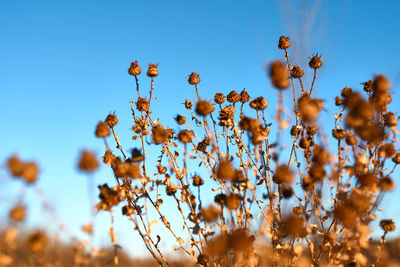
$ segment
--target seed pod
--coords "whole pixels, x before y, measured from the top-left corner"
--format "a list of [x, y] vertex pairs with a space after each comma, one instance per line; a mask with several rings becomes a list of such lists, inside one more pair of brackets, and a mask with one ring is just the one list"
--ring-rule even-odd
[[15, 222], [21, 222], [25, 220], [26, 216], [26, 208], [24, 206], [18, 205], [14, 207], [9, 211], [9, 218], [13, 220]]
[[335, 104], [336, 106], [340, 106], [343, 105], [343, 100], [340, 96], [336, 96], [335, 99]]
[[283, 183], [292, 183], [294, 180], [294, 172], [286, 165], [278, 165], [273, 176], [273, 182], [278, 184]]
[[128, 69], [128, 73], [133, 76], [136, 76], [142, 73], [140, 72], [142, 71], [139, 65], [138, 66], [138, 61], [134, 61], [136, 62], [132, 62], [130, 68]]
[[379, 188], [383, 191], [391, 191], [393, 190], [395, 186], [393, 181], [392, 178], [388, 177], [385, 177], [381, 179], [378, 184]]
[[206, 116], [212, 113], [215, 109], [215, 107], [211, 105], [208, 101], [200, 100], [199, 100], [196, 105], [196, 107], [195, 111], [198, 115], [202, 116]]
[[400, 164], [400, 153], [396, 153], [396, 154], [392, 159], [393, 162], [397, 164]]
[[267, 108], [268, 104], [268, 102], [264, 97], [260, 96], [253, 100], [249, 103], [250, 107], [255, 110], [263, 110]]
[[193, 132], [188, 130], [183, 130], [178, 134], [178, 138], [180, 142], [185, 143], [183, 144], [190, 143], [192, 140]]
[[150, 77], [154, 77], [158, 76], [159, 72], [158, 74], [158, 65], [150, 63], [148, 66], [147, 76]]
[[363, 84], [363, 88], [365, 92], [369, 93], [373, 91], [374, 90], [373, 87], [373, 81], [371, 80], [368, 81], [361, 84]]
[[200, 83], [200, 79], [199, 75], [195, 72], [193, 72], [189, 75], [188, 82], [191, 85], [196, 85]]
[[374, 92], [385, 92], [389, 90], [391, 86], [391, 85], [387, 78], [382, 75], [376, 75], [374, 80], [373, 82], [373, 86]]
[[311, 58], [309, 62], [310, 69], [311, 68], [315, 70], [322, 67], [323, 63], [323, 60], [322, 62], [320, 55], [319, 57], [317, 53], [316, 55]]
[[145, 112], [148, 110], [149, 110], [150, 105], [150, 101], [145, 98], [143, 98], [139, 97], [137, 102], [136, 105], [137, 110]]
[[291, 74], [293, 78], [301, 78], [304, 74], [304, 72], [299, 66], [295, 65], [293, 66], [292, 66], [291, 70]]
[[83, 151], [81, 154], [78, 165], [79, 169], [85, 172], [86, 172], [90, 173], [94, 171], [99, 167], [99, 163], [94, 153], [90, 151]]
[[199, 186], [203, 185], [204, 183], [204, 181], [200, 176], [196, 175], [192, 177], [193, 183], [193, 185], [198, 187]]
[[234, 104], [240, 101], [241, 100], [241, 96], [235, 91], [234, 90], [230, 92], [227, 97], [228, 102], [232, 103], [233, 104]]
[[396, 226], [392, 219], [384, 219], [380, 221], [380, 225], [382, 229], [386, 232], [390, 232], [395, 230]]
[[185, 108], [187, 109], [191, 109], [193, 106], [193, 102], [187, 99], [185, 101]]
[[310, 136], [314, 136], [317, 132], [317, 126], [315, 124], [311, 124], [307, 126], [307, 134]]
[[216, 93], [214, 97], [214, 101], [218, 104], [220, 104], [224, 103], [226, 99], [224, 95], [221, 93]]
[[395, 126], [398, 124], [398, 121], [395, 116], [393, 112], [389, 112], [387, 113], [383, 116], [384, 122], [385, 120], [385, 125], [390, 127]]
[[379, 150], [379, 156], [382, 157], [387, 158], [391, 158], [395, 155], [396, 151], [396, 150], [393, 144], [389, 143], [382, 144]]
[[241, 98], [240, 101], [243, 103], [245, 103], [249, 101], [250, 99], [250, 97], [248, 93], [244, 88], [240, 94]]
[[175, 118], [176, 122], [180, 125], [182, 125], [186, 123], [186, 117], [182, 115], [180, 115], [178, 114]]
[[345, 130], [341, 129], [333, 129], [332, 131], [332, 135], [335, 139], [340, 140], [345, 138], [347, 134]]
[[347, 145], [353, 146], [353, 145], [357, 144], [357, 138], [352, 134], [348, 134], [345, 140]]
[[271, 64], [269, 71], [270, 71], [270, 75], [271, 81], [274, 87], [280, 90], [288, 88], [290, 85], [289, 74], [285, 66], [281, 61], [277, 60]]
[[284, 50], [290, 47], [291, 44], [289, 38], [290, 37], [282, 36], [279, 38], [278, 47], [278, 48]]
[[118, 119], [116, 115], [115, 114], [115, 113], [110, 114], [106, 117], [105, 122], [107, 125], [107, 126], [111, 128], [118, 124]]
[[226, 200], [227, 196], [225, 194], [221, 193], [219, 194], [218, 194], [214, 197], [214, 201], [217, 205], [218, 204], [222, 206], [225, 205]]
[[311, 121], [315, 120], [318, 116], [323, 107], [323, 101], [320, 99], [313, 99], [307, 94], [306, 94], [299, 98], [298, 103], [298, 109], [300, 113], [300, 114], [305, 121]]
[[108, 127], [107, 128], [107, 124], [103, 122], [99, 122], [96, 127], [95, 134], [96, 137], [100, 138], [104, 138], [109, 136], [110, 135], [110, 131]]

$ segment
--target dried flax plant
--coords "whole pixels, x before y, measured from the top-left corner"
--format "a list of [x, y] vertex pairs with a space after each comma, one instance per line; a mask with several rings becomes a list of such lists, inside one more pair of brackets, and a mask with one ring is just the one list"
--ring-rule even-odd
[[[200, 95], [200, 76], [194, 72], [187, 77], [195, 92], [196, 103], [186, 99], [184, 104], [189, 120], [182, 114], [175, 116], [176, 130], [161, 124], [151, 111], [151, 106], [154, 102], [155, 80], [158, 75], [158, 65], [148, 64], [147, 76], [152, 80], [147, 97], [139, 81], [142, 70], [137, 61], [132, 62], [128, 72], [135, 79], [137, 98], [131, 102], [133, 141], [131, 151], [124, 150], [117, 134], [118, 117], [114, 112], [97, 124], [95, 135], [104, 140], [105, 152], [101, 160], [113, 170], [115, 185], [98, 185], [100, 202], [96, 206], [97, 210], [109, 212], [113, 221], [113, 212], [118, 208], [129, 219], [155, 262], [161, 266], [171, 266], [168, 256], [160, 247], [160, 241], [173, 238], [179, 251], [183, 252], [194, 265], [209, 266], [375, 266], [384, 264], [380, 252], [384, 247], [386, 235], [395, 229], [395, 224], [390, 218], [380, 221], [383, 234], [375, 256], [367, 250], [372, 246], [370, 223], [375, 220], [379, 205], [385, 193], [394, 189], [394, 183], [391, 177], [400, 161], [399, 145], [396, 114], [387, 110], [391, 97], [390, 83], [384, 76], [378, 75], [363, 84], [365, 96], [346, 87], [334, 100], [338, 110], [334, 118], [335, 127], [332, 131], [335, 149], [328, 148], [317, 120], [325, 102], [313, 96], [318, 72], [324, 63], [318, 53], [310, 58], [309, 65], [314, 74], [309, 87], [303, 79], [304, 72], [301, 67], [291, 64], [289, 54], [291, 43], [288, 37], [281, 36], [277, 47], [284, 52], [284, 61], [276, 60], [267, 68], [270, 79], [279, 96], [275, 119], [270, 122], [272, 112], [267, 116], [268, 102], [263, 96], [251, 97], [246, 90], [240, 92], [232, 91], [227, 95], [217, 92], [210, 100]], [[97, 158], [90, 152], [83, 152], [79, 164], [80, 169], [91, 172], [98, 167]], [[8, 165], [13, 175], [22, 176], [29, 181], [31, 177], [24, 172], [33, 166], [18, 167], [11, 157]], [[293, 120], [285, 110], [285, 93], [293, 103]], [[113, 244], [118, 248], [114, 225], [109, 229]], [[161, 234], [153, 230], [156, 222], [166, 229]], [[117, 145], [114, 152], [108, 144], [111, 135]], [[17, 208], [11, 216], [20, 217], [22, 213]], [[114, 263], [118, 265], [118, 255], [115, 249]], [[288, 154], [281, 151], [289, 143]], [[177, 208], [172, 210], [167, 208], [167, 202]], [[158, 157], [155, 163], [153, 151], [158, 151]], [[277, 132], [273, 139], [269, 132]]]

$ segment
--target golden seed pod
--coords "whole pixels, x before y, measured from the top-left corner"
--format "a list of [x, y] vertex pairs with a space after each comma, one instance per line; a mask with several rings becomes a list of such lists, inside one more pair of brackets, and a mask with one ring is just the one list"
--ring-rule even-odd
[[304, 72], [299, 66], [295, 65], [293, 66], [292, 66], [291, 70], [291, 74], [293, 78], [301, 78], [304, 74]]
[[269, 71], [270, 71], [270, 75], [271, 81], [274, 87], [280, 90], [288, 88], [290, 85], [289, 74], [285, 66], [281, 61], [277, 60], [271, 64]]
[[116, 125], [118, 124], [118, 119], [114, 112], [113, 114], [112, 112], [112, 115], [111, 113], [106, 117], [105, 122], [106, 123], [108, 127], [112, 128]]
[[385, 76], [381, 75], [376, 75], [374, 80], [373, 83], [373, 90], [376, 92], [385, 92], [389, 90], [391, 86], [390, 82], [389, 81]]
[[158, 65], [150, 63], [148, 66], [147, 75], [149, 77], [154, 77], [158, 76], [159, 72], [158, 74]]
[[264, 97], [260, 96], [253, 100], [249, 103], [250, 107], [255, 110], [263, 110], [267, 108], [268, 104], [268, 102]]
[[26, 216], [26, 208], [24, 206], [18, 205], [14, 207], [9, 211], [9, 218], [11, 219], [15, 222], [20, 222], [25, 220]]
[[142, 71], [139, 65], [138, 66], [138, 61], [134, 61], [136, 62], [132, 62], [130, 68], [128, 69], [128, 73], [133, 76], [136, 76], [142, 73], [140, 72]]
[[180, 125], [182, 125], [186, 123], [186, 117], [182, 115], [180, 115], [178, 114], [175, 118], [176, 122]]
[[294, 172], [286, 165], [278, 165], [276, 168], [273, 178], [273, 182], [278, 184], [283, 183], [292, 183], [294, 180]]
[[279, 38], [278, 47], [278, 48], [284, 50], [290, 47], [291, 44], [289, 38], [290, 37], [282, 36]]
[[218, 217], [220, 213], [220, 212], [219, 208], [214, 205], [211, 205], [206, 208], [202, 209], [202, 212], [201, 212], [203, 219], [207, 222], [211, 222], [215, 221]]
[[86, 150], [81, 153], [81, 154], [78, 165], [79, 169], [85, 172], [92, 173], [90, 172], [94, 172], [99, 166], [99, 163], [94, 153], [90, 151], [86, 151]]
[[220, 104], [224, 103], [226, 99], [224, 95], [221, 93], [216, 93], [214, 97], [214, 101], [218, 104]]
[[27, 248], [35, 253], [39, 253], [44, 251], [48, 243], [48, 239], [46, 235], [42, 232], [38, 231], [34, 231], [29, 234], [27, 241]]
[[24, 162], [20, 160], [17, 156], [11, 156], [7, 161], [7, 166], [13, 176], [21, 178], [26, 182], [29, 183], [33, 183], [37, 180], [39, 171], [39, 168], [37, 164], [33, 162]]
[[212, 113], [215, 109], [216, 108], [207, 101], [201, 100], [196, 104], [196, 108], [195, 111], [198, 115], [202, 116], [206, 116]]
[[193, 182], [193, 185], [198, 187], [199, 186], [203, 185], [204, 184], [204, 180], [199, 176], [198, 175], [194, 175], [192, 178]]
[[200, 79], [199, 75], [195, 72], [193, 72], [189, 75], [188, 82], [191, 85], [196, 85], [200, 83]]
[[386, 232], [390, 232], [395, 230], [396, 226], [392, 219], [384, 219], [380, 221], [380, 227]]
[[319, 55], [317, 54], [311, 58], [309, 62], [310, 69], [311, 68], [315, 70], [322, 67], [323, 63], [322, 59], [321, 61], [321, 56], [317, 56]]
[[178, 137], [179, 141], [185, 144], [188, 143], [190, 143], [192, 141], [193, 133], [192, 131], [187, 130], [183, 130], [179, 132]]
[[95, 134], [96, 137], [100, 138], [104, 138], [109, 136], [110, 135], [110, 131], [108, 127], [107, 128], [107, 124], [103, 122], [99, 122], [96, 127]]
[[185, 103], [185, 108], [187, 109], [191, 109], [193, 106], [193, 102], [187, 99], [186, 98], [184, 105]]
[[229, 102], [234, 104], [240, 101], [241, 100], [241, 96], [235, 91], [234, 90], [230, 92], [227, 96], [228, 103]]
[[240, 94], [241, 98], [240, 102], [241, 101], [243, 103], [245, 103], [249, 101], [250, 100], [250, 96], [246, 90], [244, 88]]
[[149, 110], [150, 105], [150, 101], [148, 99], [139, 97], [137, 102], [136, 105], [137, 110], [140, 111], [145, 112]]

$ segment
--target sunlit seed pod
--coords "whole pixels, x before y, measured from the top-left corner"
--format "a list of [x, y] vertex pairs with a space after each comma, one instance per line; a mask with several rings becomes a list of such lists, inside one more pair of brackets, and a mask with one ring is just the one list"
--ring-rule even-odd
[[148, 66], [147, 75], [149, 77], [154, 77], [158, 76], [159, 72], [158, 74], [158, 65], [150, 63]]
[[196, 114], [200, 115], [201, 116], [206, 116], [212, 113], [215, 109], [216, 108], [207, 101], [201, 100], [199, 100], [196, 105], [196, 109], [195, 110]]
[[322, 67], [323, 63], [322, 59], [321, 61], [321, 56], [317, 56], [319, 55], [317, 54], [311, 58], [309, 62], [309, 64], [310, 68], [315, 69], [315, 70]]
[[136, 104], [136, 107], [138, 111], [145, 112], [149, 110], [150, 106], [150, 101], [148, 99], [139, 97]]
[[395, 230], [396, 228], [396, 226], [393, 220], [391, 219], [384, 219], [380, 221], [380, 227], [386, 232], [390, 232]]
[[244, 89], [243, 89], [240, 94], [241, 98], [240, 101], [243, 103], [245, 103], [249, 101], [250, 100], [250, 96], [246, 90]]
[[82, 171], [90, 173], [93, 172], [98, 169], [99, 165], [97, 158], [93, 152], [85, 150], [86, 151], [82, 151], [80, 157], [78, 164], [79, 169]]
[[290, 37], [282, 36], [279, 38], [278, 47], [278, 48], [284, 50], [290, 47], [291, 44], [289, 38]]
[[95, 136], [99, 138], [103, 138], [108, 137], [111, 133], [108, 127], [107, 128], [107, 124], [103, 122], [99, 122], [96, 127], [95, 132]]
[[235, 91], [234, 90], [230, 92], [227, 96], [228, 103], [229, 102], [233, 104], [237, 103], [237, 102], [241, 101], [241, 95], [240, 95]]
[[133, 76], [136, 76], [142, 73], [140, 72], [142, 71], [139, 65], [138, 66], [138, 61], [134, 61], [136, 62], [132, 62], [130, 68], [128, 69], [128, 73]]
[[281, 90], [288, 88], [290, 84], [289, 74], [285, 66], [281, 61], [277, 60], [270, 65], [269, 72], [270, 78], [273, 86], [278, 89]]
[[107, 125], [107, 126], [111, 128], [118, 124], [118, 119], [116, 115], [114, 114], [116, 113], [111, 113], [106, 117], [105, 122]]
[[189, 75], [188, 82], [191, 85], [196, 85], [200, 83], [200, 79], [199, 75], [195, 72], [193, 72]]
[[299, 66], [295, 65], [293, 66], [292, 66], [291, 70], [291, 74], [293, 78], [301, 78], [304, 74], [304, 72]]
[[214, 101], [218, 104], [220, 104], [224, 103], [226, 99], [224, 95], [225, 94], [219, 93], [217, 92], [214, 97]]

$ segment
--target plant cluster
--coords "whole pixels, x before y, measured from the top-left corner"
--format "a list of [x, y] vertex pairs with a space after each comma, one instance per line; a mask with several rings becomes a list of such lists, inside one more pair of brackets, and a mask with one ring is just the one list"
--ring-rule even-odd
[[[364, 95], [346, 86], [334, 100], [338, 110], [334, 118], [334, 128], [331, 133], [335, 141], [335, 150], [330, 147], [317, 119], [324, 107], [324, 100], [312, 96], [318, 72], [323, 65], [322, 57], [316, 54], [309, 59], [308, 67], [314, 72], [309, 87], [303, 79], [304, 71], [300, 66], [292, 65], [289, 59], [290, 38], [281, 35], [277, 47], [283, 51], [284, 61], [277, 60], [269, 65], [267, 72], [279, 98], [274, 120], [270, 120], [272, 112], [268, 110], [268, 100], [261, 96], [253, 97], [245, 90], [225, 94], [218, 92], [210, 99], [200, 95], [200, 75], [193, 71], [186, 79], [195, 92], [196, 101], [185, 99], [186, 114], [175, 115], [176, 127], [170, 128], [160, 123], [150, 109], [154, 103], [155, 80], [159, 73], [157, 64], [149, 64], [146, 75], [152, 80], [147, 96], [138, 81], [142, 71], [137, 61], [131, 63], [128, 73], [135, 79], [137, 98], [131, 102], [133, 148], [128, 151], [124, 149], [117, 135], [118, 117], [113, 112], [96, 125], [95, 136], [104, 140], [105, 150], [102, 161], [112, 169], [115, 179], [115, 185], [99, 185], [99, 201], [96, 206], [98, 211], [112, 212], [117, 208], [131, 221], [149, 253], [160, 266], [169, 266], [168, 256], [160, 248], [161, 239], [174, 238], [176, 249], [185, 253], [192, 263], [204, 266], [364, 266], [371, 262], [380, 263], [379, 252], [371, 258], [366, 252], [370, 244], [371, 222], [375, 220], [380, 202], [385, 193], [394, 189], [394, 182], [391, 177], [400, 161], [399, 146], [396, 115], [387, 107], [391, 102], [390, 82], [380, 74], [363, 83]], [[34, 171], [30, 164], [19, 164], [15, 158], [10, 158], [8, 165], [13, 175], [22, 177], [30, 183]], [[92, 152], [84, 151], [79, 161], [79, 169], [92, 173], [100, 164]], [[382, 249], [387, 233], [395, 230], [395, 223], [389, 218], [379, 221], [383, 232], [378, 251]], [[163, 236], [152, 230], [157, 222], [165, 228]], [[109, 136], [115, 141], [117, 151], [113, 151], [109, 145]], [[114, 246], [119, 247], [112, 227], [110, 233]], [[14, 210], [11, 216], [19, 219], [22, 215], [20, 210]], [[166, 207], [168, 203], [177, 207], [172, 212]], [[291, 113], [286, 112], [285, 105], [294, 107]], [[284, 94], [291, 94], [290, 101], [285, 100]], [[157, 162], [151, 159], [158, 150]], [[285, 145], [289, 145], [288, 151], [284, 150]]]

